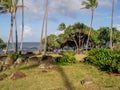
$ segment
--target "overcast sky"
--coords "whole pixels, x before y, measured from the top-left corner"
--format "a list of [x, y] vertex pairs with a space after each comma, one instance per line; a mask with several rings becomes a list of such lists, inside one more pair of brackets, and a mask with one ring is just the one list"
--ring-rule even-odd
[[[57, 29], [59, 24], [62, 22], [63, 22], [67, 25], [73, 24], [76, 22], [80, 22], [90, 26], [91, 14], [90, 10], [82, 9], [80, 8], [84, 7], [80, 3], [84, 0], [49, 0], [49, 13], [48, 30], [48, 34], [58, 34], [59, 32]], [[39, 42], [40, 40], [41, 29], [43, 17], [43, 15], [45, 7], [45, 0], [24, 0], [25, 2], [25, 27], [24, 38], [24, 42]], [[100, 28], [105, 26], [110, 27], [111, 18], [111, 14], [112, 0], [98, 0], [98, 4], [99, 3], [98, 7], [95, 11], [94, 19], [93, 24], [93, 28], [96, 29]], [[10, 27], [10, 15], [9, 13], [7, 14], [1, 14], [0, 17], [0, 38], [2, 38], [5, 42], [9, 39], [8, 38]], [[120, 7], [120, 0], [115, 0], [115, 7], [114, 22], [114, 26], [116, 26], [120, 31], [120, 11], [119, 13]], [[19, 39], [20, 41], [21, 27], [21, 9], [18, 9], [17, 16], [17, 22]], [[19, 4], [21, 4], [21, 0], [20, 0]]]

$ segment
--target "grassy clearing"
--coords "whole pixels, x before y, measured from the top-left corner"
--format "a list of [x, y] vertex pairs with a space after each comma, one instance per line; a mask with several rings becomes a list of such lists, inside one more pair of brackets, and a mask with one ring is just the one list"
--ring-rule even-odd
[[[9, 75], [13, 72], [17, 70], [19, 70], [23, 72], [28, 76], [26, 77], [21, 79], [15, 80], [10, 80], [9, 77], [2, 81], [0, 81], [0, 90], [50, 90], [54, 89], [63, 88], [63, 90], [120, 90], [120, 77], [118, 76], [112, 76], [107, 74], [107, 73], [100, 71], [95, 67], [90, 65], [86, 65], [81, 63], [79, 63], [75, 64], [66, 66], [55, 66], [55, 68], [51, 70], [48, 70], [48, 72], [42, 72], [41, 69], [39, 69], [37, 65], [33, 64], [26, 64], [19, 66], [15, 69], [13, 69], [13, 68], [5, 72], [8, 76]], [[95, 81], [91, 84], [86, 85], [82, 86], [80, 83], [80, 79], [81, 80], [85, 78], [91, 78]], [[75, 56], [79, 58], [83, 57], [83, 55], [81, 56], [77, 55], [79, 56]]]

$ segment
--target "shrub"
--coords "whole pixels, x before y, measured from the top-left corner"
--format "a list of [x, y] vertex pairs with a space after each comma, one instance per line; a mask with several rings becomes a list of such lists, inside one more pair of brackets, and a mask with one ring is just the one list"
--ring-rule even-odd
[[98, 67], [102, 70], [104, 70], [110, 72], [115, 72], [120, 73], [120, 51], [118, 50], [112, 50], [105, 48], [101, 48], [99, 49], [93, 49], [88, 52], [88, 57], [86, 58], [86, 62], [90, 63]]
[[7, 56], [14, 58], [12, 59], [16, 60], [18, 60], [16, 59], [20, 56], [19, 55], [18, 53], [12, 53]]
[[66, 56], [75, 56], [75, 52], [71, 51], [64, 51], [66, 52], [61, 52], [61, 55]]
[[62, 57], [57, 57], [56, 60], [57, 64], [66, 65], [76, 63], [76, 59], [73, 57], [64, 56]]
[[56, 60], [57, 64], [66, 65], [76, 63], [76, 61], [75, 56], [74, 58], [75, 53], [71, 51], [67, 51], [62, 53], [62, 57], [57, 57]]

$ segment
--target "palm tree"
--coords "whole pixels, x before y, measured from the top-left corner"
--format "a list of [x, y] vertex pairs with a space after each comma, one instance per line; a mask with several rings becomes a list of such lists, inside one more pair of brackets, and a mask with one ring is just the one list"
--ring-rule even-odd
[[47, 25], [48, 21], [48, 0], [46, 0], [46, 7], [43, 20], [42, 28], [40, 42], [40, 49], [39, 53], [41, 51], [42, 47], [42, 39], [44, 31], [44, 25], [45, 27], [45, 40], [44, 47], [44, 51], [43, 55], [46, 55], [47, 41], [47, 33], [48, 29], [47, 31], [48, 27], [47, 29], [48, 23]]
[[43, 20], [42, 27], [42, 28], [40, 40], [40, 47], [39, 54], [42, 50], [42, 42], [44, 30], [44, 27], [46, 15], [46, 9], [45, 11]]
[[[11, 27], [13, 27], [14, 24], [15, 26], [15, 33], [16, 43], [16, 47], [14, 51], [17, 52], [18, 42], [17, 28], [17, 23], [16, 18], [17, 8], [21, 6], [18, 6], [18, 0], [13, 0], [15, 1], [10, 0], [6, 1], [3, 0], [2, 3], [4, 8], [3, 13], [7, 12], [7, 8], [8, 10], [10, 8], [11, 10], [11, 5], [13, 9], [12, 13], [13, 13], [11, 17], [12, 26]], [[13, 38], [12, 33], [11, 35], [12, 31], [11, 30], [9, 38], [7, 45], [6, 52], [7, 53], [9, 45], [10, 39], [10, 38]], [[14, 44], [11, 45], [14, 47]], [[12, 39], [12, 43], [13, 43], [13, 39]], [[12, 30], [12, 28], [10, 29]]]
[[23, 40], [24, 28], [24, 0], [22, 0], [22, 28], [21, 41], [20, 50], [20, 54], [21, 54], [23, 47]]
[[114, 12], [114, 0], [112, 0], [112, 12], [111, 21], [111, 25], [110, 38], [110, 49], [112, 50], [113, 49], [112, 44], [112, 34], [113, 28], [113, 24]]
[[14, 3], [14, 10], [15, 8], [14, 13], [14, 19], [15, 31], [16, 44], [15, 52], [16, 51], [17, 53], [18, 49], [18, 40], [17, 27], [17, 22], [16, 15], [18, 7], [21, 7], [19, 6], [18, 5], [18, 0], [15, 0]]
[[92, 25], [93, 21], [94, 11], [97, 7], [98, 5], [98, 1], [96, 0], [86, 0], [88, 1], [84, 1], [83, 0], [82, 5], [85, 5], [85, 7], [83, 8], [87, 9], [91, 9], [91, 20], [90, 27], [91, 27], [88, 34], [88, 37], [86, 45], [86, 51], [87, 51], [89, 43], [90, 35], [92, 29]]
[[48, 0], [46, 0], [46, 20], [45, 33], [45, 37], [44, 50], [44, 54], [42, 55], [46, 55], [47, 43], [47, 33], [48, 29], [47, 31], [48, 27], [47, 29], [48, 23]]
[[14, 14], [14, 10], [15, 12], [13, 2], [12, 0], [8, 0], [6, 1], [2, 0], [1, 3], [2, 7], [3, 5], [2, 9], [3, 9], [1, 13], [5, 13], [5, 12], [9, 11], [9, 12], [11, 15], [11, 24], [9, 37], [6, 49], [6, 52], [4, 53], [7, 53], [9, 47], [10, 39], [12, 42], [12, 47], [15, 53], [15, 50], [13, 38], [13, 25], [14, 21], [13, 23]]

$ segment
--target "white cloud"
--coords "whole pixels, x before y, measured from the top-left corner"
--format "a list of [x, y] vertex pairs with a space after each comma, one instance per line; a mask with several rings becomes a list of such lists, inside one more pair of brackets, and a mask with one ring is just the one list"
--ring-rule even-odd
[[[29, 38], [33, 35], [32, 30], [32, 28], [30, 26], [26, 25], [24, 27], [24, 38]], [[21, 27], [20, 25], [20, 30], [22, 30], [22, 25]], [[21, 34], [22, 31], [19, 33]]]
[[[71, 16], [73, 17], [73, 14], [79, 12], [80, 12], [81, 4], [81, 0], [49, 0], [49, 14], [57, 14]], [[37, 1], [33, 0], [24, 0], [25, 5], [25, 9], [26, 13], [30, 13], [38, 16], [39, 14], [39, 16], [44, 13], [45, 7], [45, 0], [35, 0]], [[21, 2], [18, 3], [21, 4]]]
[[63, 34], [65, 32], [63, 31], [56, 31], [54, 34], [58, 36], [59, 34]]
[[111, 4], [112, 0], [98, 0], [99, 6], [105, 7], [109, 7], [113, 4], [112, 3]]
[[[108, 7], [108, 8], [112, 6], [112, 0], [98, 0], [99, 6], [104, 7]], [[115, 0], [115, 3], [119, 2], [117, 1], [119, 0]]]
[[50, 12], [54, 14], [58, 14], [68, 16], [74, 17], [75, 14], [79, 12], [80, 12], [81, 8], [82, 8], [81, 1], [82, 0], [52, 0], [52, 3], [51, 1], [49, 8], [50, 6]]
[[120, 24], [113, 25], [116, 27], [116, 29], [120, 31]]
[[[84, 0], [49, 0], [49, 14], [56, 14], [66, 16], [74, 17], [78, 14], [76, 13], [81, 13], [82, 15], [83, 11], [87, 12], [85, 11], [87, 10], [81, 10], [81, 9], [83, 6], [81, 4], [82, 1], [86, 1]], [[40, 15], [44, 13], [45, 5], [45, 0], [24, 0], [25, 6], [26, 8], [25, 9], [27, 13], [31, 13], [34, 14], [34, 17], [40, 17]], [[112, 3], [112, 0], [98, 0], [100, 8], [101, 7], [111, 7]], [[118, 1], [116, 0], [115, 0], [116, 2]], [[20, 3], [21, 5], [21, 2]]]

